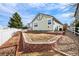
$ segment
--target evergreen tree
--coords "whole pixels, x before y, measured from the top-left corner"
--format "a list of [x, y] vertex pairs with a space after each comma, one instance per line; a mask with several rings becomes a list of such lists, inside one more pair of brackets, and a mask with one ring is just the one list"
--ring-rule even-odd
[[8, 27], [13, 28], [22, 28], [23, 26], [23, 24], [22, 24], [20, 15], [16, 12], [15, 12], [11, 18], [10, 16], [10, 21], [8, 23]]

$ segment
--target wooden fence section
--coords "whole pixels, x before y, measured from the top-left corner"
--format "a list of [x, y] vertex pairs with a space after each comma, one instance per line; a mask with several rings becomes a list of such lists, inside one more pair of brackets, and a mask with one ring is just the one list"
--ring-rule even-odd
[[[79, 27], [69, 27], [71, 28], [68, 28], [69, 31], [74, 33], [75, 34], [79, 35]], [[77, 32], [76, 33], [76, 28], [77, 28]]]

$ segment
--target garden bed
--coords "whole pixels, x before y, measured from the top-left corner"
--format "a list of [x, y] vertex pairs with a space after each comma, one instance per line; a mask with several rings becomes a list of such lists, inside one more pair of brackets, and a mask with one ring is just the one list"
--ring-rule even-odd
[[35, 42], [46, 42], [50, 40], [56, 40], [54, 39], [56, 36], [57, 35], [43, 33], [26, 33], [26, 34], [29, 38], [30, 39]]

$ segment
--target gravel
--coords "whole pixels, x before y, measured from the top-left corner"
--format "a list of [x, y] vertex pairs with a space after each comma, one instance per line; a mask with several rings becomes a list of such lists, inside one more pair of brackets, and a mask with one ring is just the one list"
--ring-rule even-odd
[[[74, 42], [74, 38], [71, 34], [67, 32], [67, 34], [63, 36], [62, 37], [62, 38], [59, 42], [59, 44], [57, 48], [62, 51], [71, 55], [76, 56], [78, 55], [78, 46], [76, 42], [75, 40]], [[71, 35], [71, 37], [69, 36]]]

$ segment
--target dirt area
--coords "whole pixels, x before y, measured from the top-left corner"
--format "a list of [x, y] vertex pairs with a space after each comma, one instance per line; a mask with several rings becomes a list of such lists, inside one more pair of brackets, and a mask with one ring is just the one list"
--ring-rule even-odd
[[[25, 39], [24, 40], [27, 40], [27, 42], [32, 40], [33, 41], [36, 43], [37, 42], [40, 43], [40, 42], [43, 42], [42, 44], [39, 45], [39, 44], [31, 45], [30, 46], [28, 45], [28, 47], [26, 46], [27, 48], [26, 49], [30, 47], [31, 49], [28, 49], [28, 50], [31, 50], [32, 49], [33, 52], [27, 52], [22, 54], [24, 56], [63, 56], [60, 53], [58, 53], [52, 50], [53, 45], [47, 44], [44, 45], [44, 42], [47, 42], [50, 41], [50, 42], [55, 40], [58, 39], [59, 37], [62, 37], [60, 35], [54, 35], [54, 34], [46, 34], [46, 33], [23, 33], [23, 36]], [[31, 46], [34, 46], [31, 48]], [[37, 48], [34, 47], [37, 46]], [[52, 52], [49, 51], [52, 50]], [[51, 48], [50, 46], [52, 46]], [[35, 51], [33, 51], [34, 49]], [[38, 50], [39, 52], [37, 52]], [[30, 37], [28, 38], [28, 37]], [[42, 50], [42, 49], [44, 49]], [[31, 43], [32, 43], [32, 42]], [[42, 48], [42, 49], [41, 48]], [[36, 50], [35, 50], [36, 49]], [[47, 50], [48, 49], [48, 50]], [[45, 51], [46, 50], [46, 51]]]
[[77, 36], [76, 38], [73, 33], [67, 32], [66, 33], [63, 37], [62, 35], [62, 38], [59, 42], [58, 49], [62, 51], [71, 55], [76, 56], [78, 55], [78, 47], [77, 42], [78, 44], [77, 40]]
[[50, 39], [54, 40], [56, 39], [52, 39], [57, 36], [52, 34], [51, 34], [39, 33], [41, 34], [30, 33], [26, 33], [31, 40], [37, 42], [35, 41], [40, 42], [42, 42], [50, 40]]
[[[57, 49], [66, 53], [70, 55], [77, 56], [78, 56], [79, 53], [78, 52], [79, 48], [78, 50], [78, 40], [79, 38], [73, 35], [75, 34], [68, 32], [66, 32], [66, 34], [62, 36], [62, 37], [61, 41], [60, 39], [57, 47]], [[37, 42], [41, 41], [42, 42], [50, 40], [50, 39], [55, 40], [57, 38], [54, 38], [59, 36], [60, 35], [47, 34], [42, 33], [38, 34], [31, 33], [27, 33], [28, 37], [33, 41], [39, 41]], [[34, 52], [30, 53], [26, 53], [22, 55], [28, 55], [31, 56], [29, 55], [37, 56], [35, 55], [40, 56], [56, 56], [54, 55], [60, 56], [60, 54], [53, 52]]]

